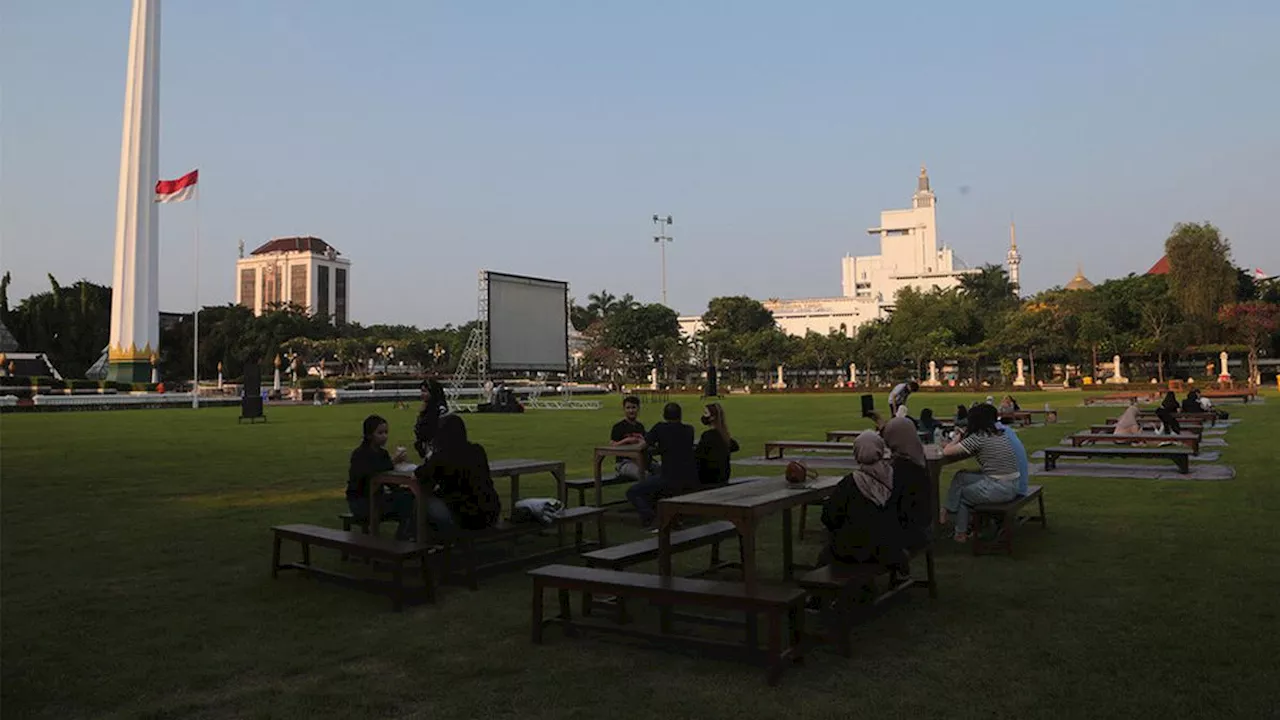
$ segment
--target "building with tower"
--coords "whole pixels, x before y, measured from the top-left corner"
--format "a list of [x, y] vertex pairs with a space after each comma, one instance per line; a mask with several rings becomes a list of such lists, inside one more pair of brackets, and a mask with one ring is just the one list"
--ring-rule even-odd
[[[865, 231], [878, 240], [879, 255], [856, 256], [846, 255], [841, 262], [842, 292], [840, 296], [797, 299], [769, 299], [762, 304], [773, 313], [779, 327], [788, 334], [803, 335], [810, 331], [825, 334], [833, 331], [852, 336], [858, 326], [892, 313], [894, 299], [899, 290], [908, 287], [921, 291], [959, 287], [962, 277], [978, 271], [966, 267], [949, 246], [939, 244], [937, 224], [937, 202], [926, 167], [921, 167], [910, 208], [882, 210], [879, 224]], [[680, 317], [681, 329], [687, 334], [697, 333], [701, 326], [700, 316]], [[1015, 284], [1021, 258], [1017, 253], [1015, 240], [1007, 257], [1011, 277]]]
[[349, 318], [350, 274], [351, 262], [325, 241], [316, 237], [304, 236], [272, 239], [244, 257], [244, 245], [242, 240], [236, 267], [236, 303], [251, 309], [257, 316], [277, 305], [291, 304], [303, 307], [310, 313], [328, 318], [335, 324], [345, 324]]
[[1083, 275], [1082, 266], [1078, 266], [1077, 272], [1073, 278], [1065, 285], [1065, 290], [1090, 290], [1094, 288], [1094, 284]]

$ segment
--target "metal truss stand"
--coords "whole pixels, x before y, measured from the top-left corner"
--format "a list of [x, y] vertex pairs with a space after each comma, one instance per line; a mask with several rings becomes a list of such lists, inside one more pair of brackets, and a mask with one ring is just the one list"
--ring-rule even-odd
[[455, 412], [462, 410], [476, 411], [479, 401], [462, 403], [461, 390], [466, 385], [473, 370], [477, 388], [483, 388], [489, 379], [488, 322], [488, 271], [481, 270], [478, 274], [477, 323], [468, 340], [454, 375], [446, 392], [449, 409]]

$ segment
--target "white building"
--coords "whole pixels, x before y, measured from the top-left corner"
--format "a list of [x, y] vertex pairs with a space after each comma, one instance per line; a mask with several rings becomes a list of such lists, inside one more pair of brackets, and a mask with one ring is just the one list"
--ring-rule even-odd
[[[964, 268], [954, 255], [952, 249], [937, 242], [936, 198], [931, 189], [927, 170], [922, 166], [910, 209], [882, 210], [879, 226], [867, 229], [867, 234], [878, 237], [881, 254], [865, 256], [847, 256], [842, 259], [842, 296], [795, 299], [769, 299], [762, 304], [773, 313], [779, 327], [788, 334], [803, 335], [810, 331], [826, 334], [835, 331], [851, 336], [859, 325], [883, 317], [892, 310], [894, 299], [900, 288], [911, 287], [921, 291], [958, 287], [963, 276], [978, 271]], [[691, 335], [701, 329], [701, 316], [680, 317], [681, 331]], [[1015, 262], [1016, 244], [1008, 256], [1016, 273], [1020, 255]]]
[[274, 238], [245, 257], [243, 241], [240, 246], [240, 256], [236, 264], [236, 303], [249, 308], [259, 315], [276, 303], [292, 303], [306, 308], [310, 313], [330, 318], [336, 324], [345, 324], [349, 318], [350, 260], [340, 257], [337, 250], [319, 238], [311, 237]]

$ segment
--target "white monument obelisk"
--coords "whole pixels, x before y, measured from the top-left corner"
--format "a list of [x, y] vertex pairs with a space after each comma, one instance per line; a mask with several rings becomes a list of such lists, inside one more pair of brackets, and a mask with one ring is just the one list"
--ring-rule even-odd
[[115, 242], [111, 325], [109, 343], [109, 379], [122, 382], [146, 382], [150, 375], [150, 356], [159, 350], [158, 263], [158, 210], [153, 198], [158, 175], [158, 109], [160, 34], [160, 0], [133, 0], [133, 4], [123, 122]]

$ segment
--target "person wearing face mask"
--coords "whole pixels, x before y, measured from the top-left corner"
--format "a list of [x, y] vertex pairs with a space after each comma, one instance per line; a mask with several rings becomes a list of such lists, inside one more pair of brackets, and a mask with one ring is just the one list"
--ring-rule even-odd
[[731, 453], [736, 452], [740, 449], [737, 441], [730, 435], [723, 407], [718, 402], [706, 405], [701, 421], [703, 425], [710, 428], [702, 434], [695, 450], [699, 482], [703, 485], [725, 484], [729, 481], [731, 472]]

